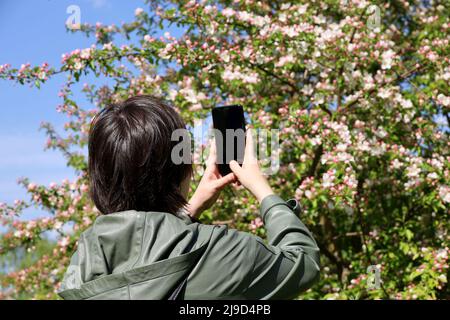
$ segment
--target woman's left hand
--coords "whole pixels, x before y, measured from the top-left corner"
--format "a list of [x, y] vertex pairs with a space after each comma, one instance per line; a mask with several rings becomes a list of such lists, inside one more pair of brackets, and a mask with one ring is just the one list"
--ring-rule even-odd
[[222, 189], [227, 185], [237, 180], [236, 176], [232, 173], [222, 177], [218, 169], [216, 162], [217, 155], [216, 154], [216, 147], [214, 139], [210, 141], [210, 153], [206, 163], [206, 168], [201, 180], [194, 194], [187, 205], [187, 209], [192, 216], [197, 218], [203, 211], [211, 207], [216, 201]]

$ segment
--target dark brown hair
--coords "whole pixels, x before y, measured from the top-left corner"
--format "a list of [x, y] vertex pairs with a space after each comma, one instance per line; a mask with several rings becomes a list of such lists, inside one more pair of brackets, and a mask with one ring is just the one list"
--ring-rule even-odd
[[152, 96], [143, 95], [130, 98], [122, 103], [112, 105], [100, 111], [93, 120], [91, 125], [88, 145], [89, 155], [88, 168], [90, 184], [90, 195], [99, 211], [104, 214], [128, 210], [147, 211], [161, 211], [174, 213], [186, 204], [186, 200], [180, 192], [180, 183], [191, 173], [192, 165], [187, 163], [176, 164], [171, 161], [171, 150], [178, 141], [171, 141], [172, 132], [177, 129], [185, 129], [185, 123], [175, 109], [162, 100]]

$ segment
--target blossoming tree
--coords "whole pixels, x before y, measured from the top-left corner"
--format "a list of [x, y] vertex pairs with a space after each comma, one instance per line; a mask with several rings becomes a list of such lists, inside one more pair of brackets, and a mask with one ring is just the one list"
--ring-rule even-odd
[[[303, 207], [301, 217], [315, 235], [322, 252], [322, 272], [320, 281], [301, 298], [389, 298], [393, 299], [448, 298], [449, 212], [450, 194], [449, 179], [450, 45], [449, 2], [444, 0], [420, 1], [314, 0], [310, 1], [194, 0], [188, 1], [151, 1], [135, 10], [135, 20], [122, 25], [82, 24], [74, 31], [96, 36], [91, 47], [63, 54], [60, 66], [0, 65], [0, 78], [39, 87], [56, 74], [67, 75], [57, 111], [68, 115], [65, 133], [56, 132], [49, 123], [42, 124], [49, 137], [47, 148], [60, 150], [77, 174], [77, 179], [47, 186], [21, 179], [31, 198], [0, 206], [0, 218], [7, 230], [0, 236], [0, 254], [5, 256], [23, 249], [34, 256], [30, 263], [0, 275], [2, 297], [54, 298], [80, 233], [91, 225], [98, 213], [88, 196], [85, 148], [90, 121], [97, 111], [111, 103], [138, 94], [154, 94], [171, 100], [189, 124], [207, 116], [214, 105], [238, 103], [243, 105], [255, 128], [280, 129], [280, 169], [269, 178], [272, 185], [283, 198], [297, 198]], [[250, 231], [264, 238], [264, 227], [258, 217], [258, 205], [245, 190], [225, 189], [217, 205], [201, 216], [205, 223], [227, 222], [230, 227]], [[50, 212], [47, 217], [26, 221], [19, 219], [22, 210], [34, 206]], [[37, 251], [47, 231], [57, 231], [57, 240], [46, 250]], [[166, 32], [170, 24], [184, 31], [177, 38]], [[90, 75], [98, 79], [77, 89]], [[88, 103], [74, 99], [81, 93], [86, 96]]]

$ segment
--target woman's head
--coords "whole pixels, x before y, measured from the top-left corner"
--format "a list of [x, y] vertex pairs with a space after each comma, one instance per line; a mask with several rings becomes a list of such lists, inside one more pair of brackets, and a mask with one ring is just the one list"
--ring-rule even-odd
[[97, 208], [104, 214], [128, 210], [149, 211], [163, 211], [174, 213], [186, 204], [186, 181], [190, 178], [192, 167], [189, 163], [175, 164], [171, 159], [172, 149], [177, 142], [171, 140], [172, 132], [177, 129], [184, 129], [185, 125], [182, 119], [172, 106], [155, 97], [142, 95], [130, 98], [122, 103], [112, 105], [99, 112], [94, 119], [91, 125], [89, 137], [89, 164], [90, 194]]

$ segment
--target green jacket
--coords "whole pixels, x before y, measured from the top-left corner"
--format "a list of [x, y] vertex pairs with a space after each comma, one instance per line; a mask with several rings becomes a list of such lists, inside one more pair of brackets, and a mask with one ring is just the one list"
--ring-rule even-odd
[[259, 237], [248, 233], [230, 229], [225, 225], [206, 225], [192, 221], [188, 217], [184, 217], [162, 212], [140, 212], [132, 210], [105, 215], [98, 217], [92, 226], [81, 235], [78, 246], [64, 277], [59, 295], [65, 299], [166, 299], [185, 277], [188, 277], [184, 293], [184, 299], [284, 299], [295, 298], [298, 294], [311, 286], [319, 276], [319, 249], [311, 234], [298, 217], [299, 210], [298, 203], [294, 200], [285, 201], [276, 195], [271, 195], [262, 200], [260, 212], [267, 231], [268, 245]]

